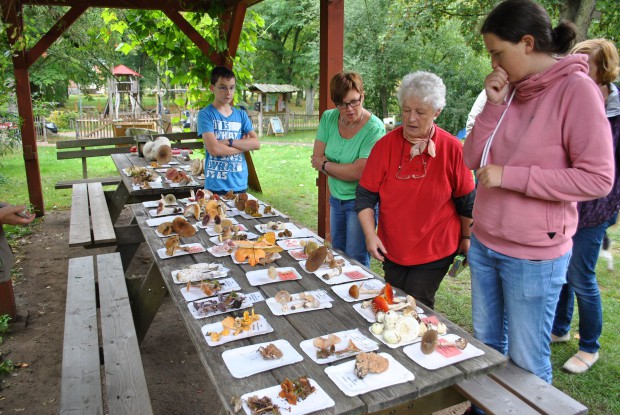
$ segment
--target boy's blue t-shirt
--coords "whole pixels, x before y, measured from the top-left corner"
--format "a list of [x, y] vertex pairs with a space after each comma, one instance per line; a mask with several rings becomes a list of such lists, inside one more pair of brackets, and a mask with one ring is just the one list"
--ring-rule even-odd
[[[248, 170], [245, 158], [243, 153], [229, 156], [213, 156], [206, 152], [204, 172], [205, 172], [205, 188], [212, 191], [241, 191], [247, 189], [248, 175]], [[200, 138], [204, 132], [213, 132], [217, 140], [225, 140], [226, 144], [229, 139], [237, 140], [254, 129], [248, 115], [244, 112], [234, 107], [231, 115], [225, 118], [212, 104], [199, 111], [197, 119], [197, 131]]]

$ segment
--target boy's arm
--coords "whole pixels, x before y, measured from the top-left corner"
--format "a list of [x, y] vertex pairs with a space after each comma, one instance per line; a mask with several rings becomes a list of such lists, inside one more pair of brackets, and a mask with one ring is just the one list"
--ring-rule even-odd
[[241, 140], [234, 140], [232, 143], [232, 147], [245, 152], [246, 151], [258, 150], [260, 147], [260, 143], [256, 132], [253, 130], [244, 135]]
[[[214, 133], [210, 132], [206, 132], [202, 134], [203, 141], [205, 145], [206, 151], [212, 156], [226, 156], [235, 155], [243, 152], [244, 150], [229, 146], [229, 140], [217, 140]], [[233, 145], [238, 141], [244, 141], [242, 140], [233, 140]]]

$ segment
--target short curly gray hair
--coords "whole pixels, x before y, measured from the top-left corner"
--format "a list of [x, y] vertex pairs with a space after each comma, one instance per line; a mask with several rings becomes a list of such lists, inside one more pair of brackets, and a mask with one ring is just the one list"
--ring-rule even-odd
[[428, 104], [432, 105], [435, 110], [442, 110], [445, 106], [446, 102], [445, 100], [446, 88], [441, 78], [433, 73], [422, 71], [416, 71], [405, 76], [402, 81], [397, 95], [401, 108], [404, 100], [412, 96], [417, 98]]

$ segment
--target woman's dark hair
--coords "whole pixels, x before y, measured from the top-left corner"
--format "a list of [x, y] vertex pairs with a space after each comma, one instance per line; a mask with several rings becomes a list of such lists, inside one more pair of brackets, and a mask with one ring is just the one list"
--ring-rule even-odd
[[358, 73], [354, 72], [343, 71], [333, 76], [330, 82], [330, 96], [335, 105], [342, 104], [344, 98], [351, 90], [355, 90], [362, 95], [364, 94], [363, 82], [361, 77]]
[[531, 35], [534, 39], [534, 50], [538, 52], [564, 54], [571, 48], [576, 36], [576, 30], [574, 24], [569, 22], [562, 22], [556, 28], [552, 28], [550, 19], [545, 9], [536, 2], [529, 0], [506, 0], [497, 5], [486, 18], [480, 30], [481, 34], [493, 34], [505, 41], [518, 44], [525, 35]]

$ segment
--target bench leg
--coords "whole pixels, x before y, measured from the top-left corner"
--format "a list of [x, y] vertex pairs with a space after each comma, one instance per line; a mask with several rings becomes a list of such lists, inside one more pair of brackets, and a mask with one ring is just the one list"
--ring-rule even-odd
[[112, 196], [108, 198], [108, 206], [112, 223], [114, 224], [120, 215], [122, 211], [124, 206], [129, 198], [129, 194], [127, 189], [122, 181], [121, 182]]
[[156, 264], [153, 264], [148, 273], [137, 294], [135, 299], [130, 299], [132, 304], [132, 311], [139, 345], [143, 341], [153, 320], [167, 293], [167, 290], [160, 272]]

